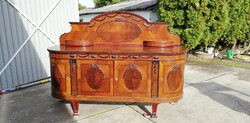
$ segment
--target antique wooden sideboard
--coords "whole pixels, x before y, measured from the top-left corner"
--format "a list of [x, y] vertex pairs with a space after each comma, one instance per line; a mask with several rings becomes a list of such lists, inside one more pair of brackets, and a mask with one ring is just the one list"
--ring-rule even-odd
[[179, 36], [168, 33], [168, 23], [158, 22], [149, 22], [141, 16], [127, 12], [109, 12], [97, 16], [89, 22], [71, 22], [72, 30], [68, 33], [62, 34], [60, 38], [60, 45], [55, 46], [48, 48], [50, 54], [52, 89], [52, 96], [59, 99], [72, 101], [73, 116], [78, 116], [78, 109], [79, 101], [110, 101], [133, 102], [152, 102], [152, 113], [144, 116], [156, 117], [157, 106], [158, 102], [176, 102], [182, 98], [183, 94], [183, 77], [185, 60], [186, 48], [180, 45], [181, 39]]

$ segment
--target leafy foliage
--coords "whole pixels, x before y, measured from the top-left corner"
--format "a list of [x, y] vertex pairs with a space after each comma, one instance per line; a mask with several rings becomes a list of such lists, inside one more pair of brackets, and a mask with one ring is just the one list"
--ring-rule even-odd
[[238, 41], [244, 41], [249, 39], [250, 37], [250, 33], [249, 35], [250, 29], [250, 1], [248, 0], [229, 0], [228, 3], [230, 7], [229, 10], [229, 15], [228, 15], [230, 19], [229, 23], [226, 28], [221, 38], [221, 41], [227, 45], [234, 44]]
[[244, 40], [249, 39], [250, 17], [249, 9], [250, 5], [249, 0], [158, 0], [158, 16], [160, 21], [168, 22], [170, 23], [169, 28], [171, 32], [179, 34], [182, 37], [184, 46], [190, 49], [200, 48], [199, 49], [209, 46], [215, 46], [218, 41], [226, 44], [230, 44], [238, 40]]
[[95, 6], [97, 7], [101, 7], [106, 6], [112, 4], [113, 4], [124, 1], [126, 0], [94, 0]]
[[79, 3], [78, 4], [78, 10], [81, 10], [87, 8], [84, 6]]

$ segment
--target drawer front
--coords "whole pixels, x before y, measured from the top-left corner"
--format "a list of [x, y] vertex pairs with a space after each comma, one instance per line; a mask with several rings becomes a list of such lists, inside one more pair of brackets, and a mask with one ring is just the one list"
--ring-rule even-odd
[[149, 61], [115, 61], [114, 78], [114, 96], [134, 97], [150, 97], [151, 95], [151, 62]]
[[159, 97], [164, 98], [169, 98], [178, 96], [182, 95], [183, 88], [184, 74], [184, 60], [180, 61], [171, 61], [173, 62], [160, 61], [159, 79]]
[[77, 73], [78, 91], [78, 95], [86, 95], [105, 96], [112, 96], [113, 94], [113, 61], [108, 61], [102, 60], [104, 61], [92, 60], [77, 60]]
[[67, 60], [61, 60], [55, 59], [51, 59], [51, 82], [52, 90], [52, 94], [57, 95], [70, 94], [70, 80], [69, 65], [69, 61]]

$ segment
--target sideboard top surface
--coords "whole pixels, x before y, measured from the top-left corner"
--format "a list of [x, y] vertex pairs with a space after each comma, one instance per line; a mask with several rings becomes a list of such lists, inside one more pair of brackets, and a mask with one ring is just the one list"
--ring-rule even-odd
[[62, 45], [58, 45], [48, 48], [49, 53], [50, 52], [57, 53], [105, 53], [110, 54], [114, 53], [125, 54], [162, 54], [182, 54], [187, 52], [187, 50], [185, 47], [181, 46], [176, 46], [165, 48], [159, 48], [153, 47], [155, 48], [150, 47], [140, 46], [111, 46], [107, 45], [103, 46], [98, 46], [80, 47], [73, 47]]

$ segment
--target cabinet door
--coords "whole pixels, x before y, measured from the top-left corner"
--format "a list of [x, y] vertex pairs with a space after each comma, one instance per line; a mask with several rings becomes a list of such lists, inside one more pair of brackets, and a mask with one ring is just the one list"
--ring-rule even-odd
[[169, 61], [171, 62], [165, 61], [161, 61], [160, 63], [159, 80], [159, 97], [163, 97], [167, 98], [176, 97], [182, 95], [183, 89], [183, 80], [184, 64], [184, 60], [182, 61]]
[[151, 62], [149, 61], [115, 61], [115, 72], [114, 91], [114, 95], [117, 96], [137, 97], [150, 97], [151, 93]]
[[102, 60], [104, 61], [90, 60], [78, 60], [77, 63], [77, 74], [78, 90], [78, 94], [81, 95], [88, 95], [105, 96], [109, 96], [113, 95], [113, 61], [108, 61]]
[[51, 82], [52, 90], [52, 94], [57, 94], [55, 95], [60, 94], [58, 95], [66, 94], [70, 94], [70, 83], [69, 66], [69, 61], [67, 60], [51, 59]]

